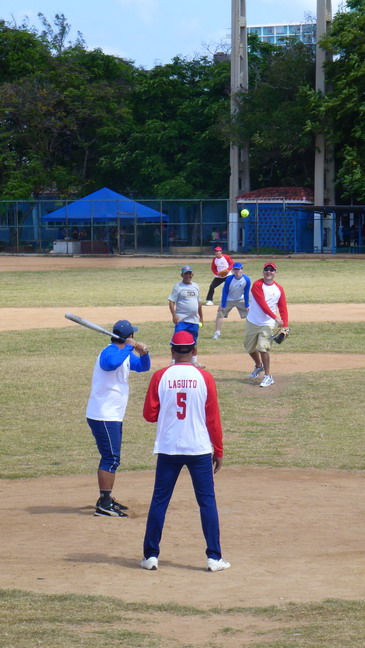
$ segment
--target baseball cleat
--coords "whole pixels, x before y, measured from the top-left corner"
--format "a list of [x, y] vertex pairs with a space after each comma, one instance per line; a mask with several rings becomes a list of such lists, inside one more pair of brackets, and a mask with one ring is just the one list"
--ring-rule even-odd
[[213, 301], [209, 300], [207, 302], [206, 300], [206, 305], [208, 306], [212, 306], [214, 305]]
[[205, 368], [205, 365], [202, 364], [196, 361], [196, 362], [191, 363], [196, 367], [199, 368]]
[[218, 560], [219, 559], [208, 558], [207, 561], [206, 570], [209, 571], [214, 572], [223, 570], [227, 569], [231, 567], [231, 564], [222, 558]]
[[158, 566], [158, 558], [153, 556], [149, 558], [145, 558], [141, 561], [140, 565], [143, 569], [152, 570], [157, 570]]
[[274, 384], [274, 380], [272, 376], [270, 375], [265, 375], [261, 383], [260, 382], [260, 387], [267, 387], [273, 384]]
[[264, 366], [262, 365], [259, 367], [254, 366], [256, 367], [254, 369], [249, 376], [249, 378], [253, 378], [253, 379], [258, 377], [260, 373], [262, 373], [264, 370]]
[[219, 340], [220, 338], [220, 332], [215, 332], [212, 339], [215, 340]]
[[118, 508], [112, 502], [108, 505], [101, 506], [101, 505], [97, 506], [94, 514], [95, 516], [116, 517], [127, 517], [128, 519], [128, 515], [120, 509]]

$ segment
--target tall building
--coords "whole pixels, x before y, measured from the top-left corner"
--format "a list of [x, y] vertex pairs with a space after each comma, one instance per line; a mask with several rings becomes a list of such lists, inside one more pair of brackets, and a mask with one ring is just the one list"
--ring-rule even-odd
[[282, 44], [287, 41], [287, 39], [295, 38], [308, 45], [315, 45], [316, 41], [316, 23], [282, 23], [284, 24], [256, 25], [248, 26], [248, 33], [256, 33], [260, 41], [275, 44]]

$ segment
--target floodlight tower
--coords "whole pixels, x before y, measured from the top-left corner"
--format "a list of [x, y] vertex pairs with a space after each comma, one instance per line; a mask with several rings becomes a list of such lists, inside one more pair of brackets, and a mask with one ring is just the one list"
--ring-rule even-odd
[[[314, 203], [316, 206], [335, 205], [335, 192], [334, 183], [335, 173], [334, 164], [333, 147], [327, 143], [323, 134], [317, 134], [315, 141], [315, 163], [314, 186]], [[317, 0], [316, 48], [316, 91], [325, 95], [327, 90], [325, 80], [324, 63], [329, 60], [329, 56], [319, 45], [319, 40], [328, 33], [332, 20], [332, 13], [331, 0]], [[327, 243], [326, 247], [330, 247], [333, 236], [333, 224], [332, 219], [323, 217], [323, 224], [321, 221], [321, 215], [318, 213], [314, 215], [314, 241], [313, 239], [314, 250], [320, 252], [323, 248], [323, 239], [324, 229], [327, 229]]]
[[[248, 90], [248, 64], [247, 41], [246, 0], [231, 0], [231, 116], [237, 112], [237, 93]], [[230, 171], [229, 204], [229, 250], [238, 251], [239, 230], [236, 195], [250, 190], [248, 145], [241, 148], [231, 144], [230, 149]]]

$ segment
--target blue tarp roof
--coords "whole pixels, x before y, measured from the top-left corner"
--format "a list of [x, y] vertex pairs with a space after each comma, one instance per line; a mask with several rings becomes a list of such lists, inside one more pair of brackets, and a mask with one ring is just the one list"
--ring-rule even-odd
[[121, 218], [124, 219], [133, 219], [136, 217], [141, 220], [150, 222], [163, 221], [168, 221], [168, 216], [137, 202], [130, 199], [114, 191], [105, 187], [65, 206], [47, 214], [42, 217], [43, 220], [54, 221], [79, 220], [101, 220]]

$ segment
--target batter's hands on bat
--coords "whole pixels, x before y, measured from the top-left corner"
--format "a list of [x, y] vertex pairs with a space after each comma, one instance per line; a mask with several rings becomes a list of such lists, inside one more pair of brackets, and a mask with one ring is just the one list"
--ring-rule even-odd
[[148, 349], [146, 345], [142, 342], [138, 342], [132, 338], [128, 338], [125, 340], [126, 344], [130, 344], [139, 355], [145, 355], [148, 353]]
[[213, 473], [215, 474], [221, 469], [223, 461], [223, 457], [219, 457], [213, 456]]

